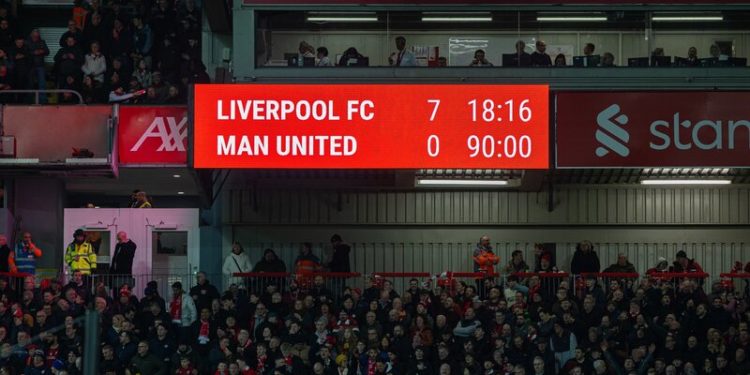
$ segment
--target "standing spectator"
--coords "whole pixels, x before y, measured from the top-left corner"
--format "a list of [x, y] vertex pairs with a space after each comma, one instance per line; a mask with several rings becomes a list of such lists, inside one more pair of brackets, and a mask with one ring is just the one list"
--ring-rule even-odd
[[133, 260], [137, 246], [133, 241], [129, 239], [126, 232], [120, 231], [117, 235], [117, 244], [115, 248], [109, 272], [113, 275], [118, 275], [113, 280], [113, 287], [120, 287], [124, 281], [133, 287], [132, 276], [132, 270]]
[[266, 249], [264, 252], [263, 258], [257, 263], [253, 269], [253, 272], [286, 272], [286, 267], [284, 263], [280, 260], [272, 249]]
[[[108, 54], [110, 58], [120, 58], [124, 59], [128, 57], [133, 47], [133, 38], [130, 32], [125, 26], [121, 20], [115, 18], [110, 34], [109, 44], [107, 44]], [[120, 77], [122, 80], [128, 77]]]
[[[139, 191], [136, 195], [136, 201], [135, 208], [152, 208], [152, 205], [148, 198], [148, 197], [145, 191]], [[111, 100], [111, 94], [110, 96], [110, 102]]]
[[74, 6], [72, 12], [72, 17], [71, 21], [74, 23], [75, 27], [81, 30], [85, 28], [88, 11], [82, 0], [74, 0]]
[[546, 53], [546, 43], [542, 40], [537, 40], [535, 44], [536, 49], [531, 55], [531, 65], [534, 66], [544, 67], [548, 67], [552, 65], [551, 57]]
[[201, 14], [200, 10], [196, 5], [194, 0], [185, 0], [182, 5], [177, 11], [177, 18], [182, 21], [187, 21], [191, 24], [191, 28], [195, 28], [199, 27], [201, 20]]
[[167, 0], [158, 0], [155, 7], [152, 9], [151, 14], [150, 24], [154, 40], [164, 40], [169, 30], [173, 30], [176, 22], [176, 15], [171, 6], [172, 2]]
[[88, 50], [91, 44], [98, 41], [99, 42], [106, 41], [106, 35], [107, 29], [103, 23], [103, 18], [101, 14], [97, 12], [92, 14], [91, 13], [90, 21], [83, 30], [83, 37], [85, 45], [83, 47]]
[[575, 275], [583, 273], [600, 273], [600, 262], [598, 256], [594, 250], [593, 244], [590, 241], [586, 240], [580, 243], [576, 246], [576, 250], [571, 261], [571, 273], [575, 274]]
[[228, 279], [229, 284], [233, 284], [242, 285], [243, 281], [242, 277], [233, 277], [233, 273], [243, 273], [250, 272], [253, 267], [251, 262], [248, 256], [239, 242], [233, 242], [231, 253], [225, 258], [222, 270], [224, 274]]
[[550, 339], [551, 348], [554, 353], [557, 369], [558, 371], [565, 365], [567, 361], [575, 357], [575, 350], [578, 346], [575, 335], [566, 329], [560, 321], [556, 321], [554, 324], [554, 331]]
[[36, 260], [42, 256], [42, 250], [37, 247], [34, 243], [30, 232], [24, 232], [22, 239], [16, 246], [14, 255], [16, 268], [18, 272], [32, 274], [30, 275], [35, 275], [36, 271]]
[[14, 70], [14, 77], [12, 86], [18, 89], [25, 89], [29, 88], [29, 82], [33, 64], [33, 58], [31, 52], [27, 46], [24, 38], [22, 35], [18, 35], [15, 39], [13, 48], [10, 51], [10, 58], [13, 62]]
[[330, 263], [329, 268], [331, 272], [350, 272], [350, 262], [349, 255], [351, 248], [349, 245], [344, 243], [341, 236], [335, 233], [331, 238], [331, 242], [333, 249], [333, 255]]
[[69, 244], [65, 252], [65, 262], [67, 265], [71, 274], [77, 271], [86, 276], [91, 275], [92, 271], [96, 269], [96, 255], [90, 243], [85, 240], [85, 232], [81, 229], [77, 229], [74, 233], [74, 241]]
[[[30, 75], [28, 78], [28, 87], [35, 87], [34, 83], [36, 82], [36, 87], [41, 90], [46, 90], [46, 83], [45, 58], [50, 52], [46, 43], [41, 37], [38, 29], [34, 29], [29, 33], [29, 38], [26, 42], [28, 49], [31, 53], [31, 70]], [[40, 95], [40, 104], [46, 104], [47, 102], [46, 95]]]
[[59, 49], [54, 58], [55, 64], [55, 70], [57, 75], [58, 85], [61, 88], [66, 77], [71, 76], [75, 79], [80, 75], [82, 65], [84, 61], [83, 57], [76, 43], [76, 39], [72, 36], [66, 38], [64, 47]]
[[147, 375], [145, 374], [154, 375], [166, 375], [166, 366], [164, 362], [149, 352], [149, 345], [148, 341], [144, 340], [138, 343], [137, 348], [137, 354], [132, 358], [130, 367], [127, 372], [132, 375], [140, 374]]
[[138, 61], [136, 69], [133, 74], [134, 79], [135, 78], [142, 88], [146, 88], [151, 86], [152, 80], [152, 74], [149, 67], [149, 63], [144, 59], [139, 61]]
[[91, 76], [98, 84], [102, 84], [104, 81], [104, 74], [107, 69], [106, 57], [101, 52], [101, 45], [97, 42], [93, 42], [90, 47], [90, 52], [85, 57], [85, 61], [81, 69], [86, 76]]
[[[172, 81], [178, 77], [179, 68], [178, 51], [173, 39], [168, 37], [161, 40], [162, 44], [155, 56], [156, 62], [153, 66], [154, 66], [156, 70], [167, 72], [168, 76], [167, 79]], [[155, 41], [160, 39], [155, 37]]]
[[689, 259], [686, 254], [685, 250], [679, 250], [676, 255], [676, 260], [674, 261], [673, 272], [689, 272], [702, 273], [704, 272], [702, 268], [698, 262], [693, 259]]
[[507, 266], [505, 268], [505, 273], [507, 274], [528, 272], [529, 266], [525, 262], [523, 258], [523, 252], [520, 250], [516, 250], [512, 252], [511, 259]]
[[[0, 91], [12, 89], [13, 79], [10, 73], [7, 65], [0, 65]], [[10, 100], [9, 95], [2, 95], [0, 98], [0, 103], [6, 103]]]
[[182, 283], [178, 281], [172, 284], [173, 297], [170, 302], [169, 309], [170, 316], [172, 320], [172, 324], [175, 331], [178, 332], [178, 337], [181, 343], [189, 341], [191, 328], [193, 324], [197, 319], [197, 311], [193, 299], [186, 295], [182, 288]]
[[17, 272], [15, 263], [14, 254], [11, 250], [7, 243], [7, 236], [0, 234], [0, 272]]
[[406, 38], [402, 36], [397, 36], [395, 42], [397, 48], [397, 52], [393, 52], [389, 57], [389, 65], [399, 67], [412, 67], [417, 65], [416, 58], [413, 52], [406, 49]]
[[602, 272], [609, 273], [635, 273], [637, 272], [633, 264], [629, 262], [626, 254], [620, 253], [618, 255], [618, 259], [616, 263], [609, 266]]
[[10, 27], [9, 21], [6, 19], [0, 19], [0, 49], [10, 53], [10, 49], [14, 46], [14, 37], [13, 32]]
[[205, 308], [210, 308], [213, 300], [220, 298], [220, 294], [214, 285], [210, 284], [205, 272], [198, 272], [196, 276], [197, 278], [197, 285], [196, 285], [190, 289], [190, 295], [195, 302], [197, 310], [200, 311]]
[[[153, 39], [150, 25], [144, 24], [142, 16], [136, 15], [132, 20], [134, 31], [133, 40], [134, 38], [134, 46], [133, 51], [130, 56], [131, 56], [134, 66], [141, 60], [146, 60], [150, 66], [151, 60], [151, 52], [153, 45]], [[145, 88], [148, 85], [144, 85]]]
[[67, 44], [67, 38], [72, 36], [75, 40], [77, 46], [82, 46], [85, 41], [81, 30], [76, 24], [75, 20], [72, 19], [68, 21], [67, 31], [60, 36], [59, 43], [60, 47], [65, 47]]
[[309, 288], [312, 283], [312, 273], [319, 271], [321, 267], [319, 258], [312, 253], [312, 244], [307, 242], [302, 244], [299, 254], [294, 263], [294, 270], [298, 286], [306, 290]]

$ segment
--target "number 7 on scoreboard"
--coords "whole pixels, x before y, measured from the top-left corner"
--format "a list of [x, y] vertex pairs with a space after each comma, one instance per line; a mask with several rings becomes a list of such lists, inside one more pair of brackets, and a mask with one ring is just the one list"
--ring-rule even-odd
[[430, 118], [430, 122], [434, 121], [435, 118], [438, 111], [438, 109], [440, 105], [440, 99], [428, 99], [427, 102], [434, 105]]

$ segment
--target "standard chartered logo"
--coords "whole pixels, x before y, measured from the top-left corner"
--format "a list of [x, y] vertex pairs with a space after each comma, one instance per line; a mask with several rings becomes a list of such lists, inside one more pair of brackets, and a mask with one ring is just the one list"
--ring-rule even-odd
[[630, 137], [628, 132], [623, 128], [629, 120], [626, 114], [620, 114], [621, 107], [617, 104], [613, 104], [602, 111], [597, 115], [597, 120], [598, 128], [595, 135], [596, 140], [601, 144], [595, 152], [598, 157], [602, 157], [609, 154], [611, 151], [623, 157], [629, 156], [629, 148], [627, 147]]

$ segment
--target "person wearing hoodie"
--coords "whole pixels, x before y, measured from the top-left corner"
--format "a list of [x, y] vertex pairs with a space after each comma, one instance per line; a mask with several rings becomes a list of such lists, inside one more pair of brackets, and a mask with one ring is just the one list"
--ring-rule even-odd
[[586, 240], [576, 246], [576, 251], [571, 262], [571, 273], [575, 275], [583, 273], [600, 273], [600, 262], [598, 256], [594, 250], [593, 244], [590, 241]]

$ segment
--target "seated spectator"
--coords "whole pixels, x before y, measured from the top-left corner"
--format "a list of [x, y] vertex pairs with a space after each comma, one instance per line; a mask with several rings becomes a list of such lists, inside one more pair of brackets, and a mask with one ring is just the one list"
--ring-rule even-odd
[[679, 250], [676, 255], [676, 259], [673, 264], [672, 272], [689, 272], [702, 273], [704, 272], [702, 268], [698, 262], [693, 259], [689, 259], [686, 254], [685, 250]]
[[[120, 103], [125, 102], [133, 98], [143, 95], [146, 92], [143, 90], [132, 92], [126, 92], [122, 85], [116, 85], [113, 90], [109, 94], [108, 99], [110, 103]], [[148, 203], [148, 207], [150, 207], [150, 203], [146, 202], [144, 203]]]
[[726, 61], [730, 58], [729, 57], [728, 55], [723, 53], [720, 48], [717, 44], [712, 44], [710, 47], [710, 52], [711, 58], [715, 63], [720, 62]]
[[480, 50], [475, 51], [474, 56], [474, 58], [469, 66], [472, 67], [491, 67], [494, 65], [486, 59], [484, 50], [478, 49]]
[[688, 49], [688, 53], [686, 58], [683, 62], [688, 66], [696, 66], [700, 65], [700, 59], [698, 58], [697, 49], [696, 47], [691, 47]]
[[328, 49], [325, 47], [318, 47], [317, 52], [317, 57], [316, 66], [321, 67], [332, 67], [333, 63], [328, 56], [329, 54]]
[[534, 66], [548, 67], [552, 65], [551, 57], [546, 53], [546, 43], [542, 40], [537, 40], [535, 44], [536, 49], [531, 55], [531, 65]]
[[93, 79], [92, 76], [87, 75], [83, 78], [81, 87], [80, 92], [83, 98], [84, 104], [88, 104], [105, 103], [104, 92], [102, 88], [102, 85]]
[[566, 58], [564, 54], [558, 54], [555, 58], [554, 62], [554, 66], [558, 67], [562, 67], [567, 66]]
[[359, 53], [355, 47], [350, 47], [344, 51], [340, 59], [339, 58], [338, 66], [343, 67], [357, 65], [355, 64], [365, 58], [363, 55]]
[[603, 67], [614, 67], [615, 65], [614, 61], [615, 59], [613, 54], [609, 52], [605, 52], [602, 56], [601, 65]]
[[515, 45], [516, 52], [516, 56], [514, 60], [516, 66], [524, 67], [531, 66], [531, 55], [525, 51], [526, 45], [524, 41], [518, 40]]
[[152, 82], [152, 74], [149, 66], [147, 60], [141, 59], [138, 63], [136, 69], [133, 73], [133, 76], [137, 81], [140, 87], [147, 87], [151, 86]]

